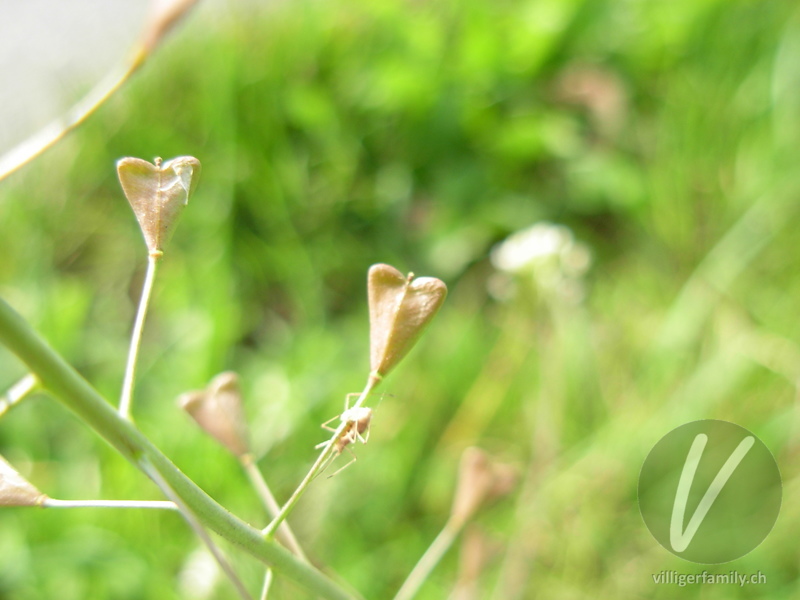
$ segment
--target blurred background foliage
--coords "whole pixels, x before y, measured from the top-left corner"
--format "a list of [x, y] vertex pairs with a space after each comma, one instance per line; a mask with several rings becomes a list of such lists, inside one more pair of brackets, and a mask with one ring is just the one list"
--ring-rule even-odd
[[[800, 10], [789, 0], [682, 0], [663, 2], [592, 0], [304, 0], [296, 2], [204, 4], [126, 87], [68, 139], [0, 185], [0, 292], [111, 400], [117, 397], [146, 258], [141, 236], [115, 178], [114, 161], [120, 157], [196, 155], [203, 164], [201, 183], [163, 262], [144, 341], [134, 413], [143, 430], [210, 494], [255, 525], [265, 520], [237, 465], [178, 410], [173, 399], [228, 368], [241, 373], [259, 464], [281, 499], [291, 492], [325, 437], [317, 425], [341, 411], [345, 394], [362, 389], [369, 361], [365, 274], [375, 261], [446, 280], [451, 295], [427, 335], [376, 395], [372, 437], [354, 466], [331, 480], [318, 480], [291, 519], [310, 554], [370, 598], [389, 598], [448, 516], [459, 453], [478, 444], [519, 469], [518, 491], [482, 514], [469, 533], [482, 558], [474, 598], [794, 598], [798, 592], [798, 418], [795, 405], [800, 369], [800, 257], [794, 220], [800, 195]], [[760, 548], [732, 564], [705, 567], [683, 562], [659, 547], [643, 525], [636, 502], [637, 471], [656, 440], [681, 423], [704, 418], [729, 419], [757, 433], [775, 453], [784, 478], [784, 505], [776, 527]], [[186, 572], [197, 541], [174, 514], [6, 509], [0, 512], [0, 598], [227, 598], [231, 588], [194, 589]], [[46, 493], [56, 498], [158, 498], [157, 491], [56, 402], [40, 394], [15, 409], [0, 422], [0, 452]], [[543, 282], [533, 268], [513, 275], [501, 273], [489, 259], [491, 249], [508, 235], [542, 220], [564, 224], [591, 253], [592, 267], [566, 290]], [[764, 573], [769, 583], [758, 586], [656, 586], [650, 576], [663, 570]], [[432, 575], [419, 598], [445, 598], [464, 574], [457, 548]], [[0, 386], [8, 387], [26, 372], [5, 350], [0, 350]], [[262, 573], [258, 565], [236, 553], [236, 563], [254, 589]], [[275, 598], [303, 598], [303, 591], [278, 580]]]

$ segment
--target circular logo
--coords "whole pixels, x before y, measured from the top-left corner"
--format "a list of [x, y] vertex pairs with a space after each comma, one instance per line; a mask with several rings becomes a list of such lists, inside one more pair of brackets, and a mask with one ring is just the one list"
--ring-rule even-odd
[[641, 469], [638, 488], [640, 511], [648, 529], [660, 544], [675, 555], [695, 563], [712, 564], [728, 562], [744, 556], [759, 545], [770, 532], [777, 518], [781, 505], [782, 487], [780, 473], [774, 457], [764, 443], [743, 427], [720, 420], [700, 420], [683, 425], [666, 434], [651, 450]]

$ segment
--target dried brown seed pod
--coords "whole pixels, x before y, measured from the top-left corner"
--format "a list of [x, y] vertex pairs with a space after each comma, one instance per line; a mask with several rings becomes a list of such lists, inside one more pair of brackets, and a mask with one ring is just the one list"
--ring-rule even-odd
[[371, 372], [379, 377], [385, 376], [408, 353], [437, 312], [447, 295], [447, 287], [441, 280], [430, 277], [414, 278], [413, 273], [406, 276], [392, 266], [384, 264], [375, 264], [368, 271], [368, 297], [370, 318]]
[[225, 372], [214, 378], [205, 390], [187, 392], [179, 397], [178, 403], [198, 424], [206, 432], [213, 437], [235, 455], [241, 457], [249, 453], [249, 446], [246, 422], [242, 406], [241, 395], [237, 373]]
[[180, 216], [197, 184], [201, 167], [198, 159], [188, 156], [181, 156], [162, 163], [161, 158], [156, 158], [154, 164], [138, 158], [128, 157], [121, 159], [116, 163], [119, 181], [140, 225], [150, 254], [160, 254], [171, 237]]
[[516, 473], [511, 466], [494, 461], [488, 454], [479, 448], [473, 447], [467, 447], [462, 454], [459, 469], [458, 483], [451, 512], [451, 520], [461, 526], [472, 517], [482, 505], [492, 500], [507, 494], [512, 490], [516, 482]]
[[4, 459], [0, 456], [0, 506], [40, 506], [48, 497], [25, 479]]

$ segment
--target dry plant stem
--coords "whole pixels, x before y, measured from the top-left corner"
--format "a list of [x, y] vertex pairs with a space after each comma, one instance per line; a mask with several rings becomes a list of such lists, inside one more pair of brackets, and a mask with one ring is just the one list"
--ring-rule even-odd
[[[310, 484], [334, 456], [336, 445], [341, 438], [348, 424], [346, 421], [342, 421], [333, 434], [328, 444], [324, 447], [319, 456], [305, 477], [281, 509], [279, 513], [267, 527], [262, 532], [265, 538], [271, 539], [282, 522], [286, 518]], [[381, 381], [381, 376], [376, 373], [371, 373], [364, 389], [351, 409], [356, 409], [362, 406], [370, 393]]]
[[34, 135], [0, 157], [0, 181], [55, 144], [73, 129], [79, 125], [123, 85], [138, 68], [142, 65], [148, 53], [143, 49], [138, 49], [129, 62], [113, 71], [102, 80], [82, 99], [65, 114], [50, 123]]
[[[252, 455], [247, 454], [240, 457], [240, 461], [245, 472], [271, 518], [275, 518], [280, 513], [280, 507], [271, 491], [262, 474], [253, 459]], [[295, 554], [307, 563], [308, 559], [290, 527], [287, 521], [283, 521], [278, 529], [277, 534], [278, 538]]]
[[451, 518], [423, 555], [409, 575], [394, 598], [394, 600], [409, 600], [414, 597], [437, 564], [452, 545], [463, 527], [463, 523], [456, 522]]
[[145, 320], [151, 296], [158, 265], [163, 253], [159, 252], [153, 252], [148, 255], [148, 263], [142, 291], [139, 302], [129, 350], [120, 401], [119, 410], [120, 415], [127, 419], [131, 419], [131, 409], [135, 380], [135, 373]]
[[158, 11], [152, 15], [138, 42], [129, 56], [123, 63], [112, 71], [62, 116], [53, 121], [31, 137], [0, 157], [0, 181], [51, 147], [84, 121], [125, 83], [143, 64], [164, 37], [180, 20], [197, 0], [170, 0], [151, 3], [158, 6]]
[[41, 506], [45, 508], [116, 508], [149, 509], [177, 510], [178, 506], [173, 501], [151, 501], [117, 500], [60, 500], [48, 498], [42, 502]]
[[173, 501], [191, 527], [202, 541], [236, 589], [243, 600], [252, 600], [251, 596], [226, 558], [205, 529], [198, 521], [193, 513], [181, 500], [156, 469], [145, 460], [142, 465], [145, 471], [153, 480], [167, 497]]
[[4, 415], [9, 409], [21, 401], [36, 389], [39, 385], [38, 381], [34, 375], [28, 374], [10, 388], [6, 394], [0, 398], [0, 416]]
[[151, 470], [158, 473], [201, 524], [264, 563], [317, 596], [330, 600], [354, 600], [357, 596], [343, 588], [324, 574], [300, 560], [283, 547], [265, 540], [263, 534], [223, 508], [187, 477], [131, 422], [121, 417], [111, 405], [57, 353], [4, 301], [0, 299], [0, 341], [22, 361], [40, 381], [42, 386], [109, 442], [119, 453], [142, 471], [147, 464]]

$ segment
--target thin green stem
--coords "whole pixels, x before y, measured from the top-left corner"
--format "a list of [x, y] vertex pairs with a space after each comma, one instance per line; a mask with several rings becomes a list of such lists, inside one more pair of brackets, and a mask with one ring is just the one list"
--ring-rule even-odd
[[464, 523], [456, 523], [451, 518], [423, 555], [409, 575], [394, 598], [394, 600], [410, 600], [414, 597], [437, 564], [452, 545], [462, 528]]
[[121, 417], [111, 405], [57, 353], [6, 303], [0, 299], [0, 341], [25, 363], [45, 388], [105, 439], [127, 459], [143, 471], [148, 463], [158, 472], [202, 524], [291, 580], [296, 582], [316, 595], [329, 600], [352, 600], [357, 597], [311, 566], [303, 562], [281, 546], [265, 540], [261, 532], [247, 524], [223, 508], [187, 477], [131, 422]]
[[25, 398], [39, 387], [39, 383], [36, 377], [32, 374], [28, 374], [10, 388], [4, 396], [0, 397], [0, 417], [4, 415], [8, 410]]
[[271, 568], [267, 568], [260, 596], [260, 600], [267, 600], [273, 579], [273, 572]]
[[[343, 421], [334, 432], [330, 440], [325, 446], [317, 459], [301, 482], [273, 520], [262, 532], [266, 539], [271, 539], [280, 525], [286, 518], [310, 484], [327, 464], [334, 455], [337, 443], [343, 435], [348, 425], [348, 421]], [[378, 384], [382, 380], [378, 375], [370, 374], [366, 385], [352, 409], [360, 408], [364, 403], [370, 393]]]
[[60, 500], [47, 497], [40, 505], [45, 508], [116, 508], [149, 509], [177, 510], [178, 506], [173, 501], [146, 501], [124, 500]]
[[211, 538], [203, 526], [157, 470], [145, 459], [142, 464], [144, 470], [171, 501], [177, 506], [187, 522], [206, 546], [222, 570], [231, 582], [243, 600], [252, 600], [251, 596], [223, 553]]
[[138, 306], [137, 313], [132, 334], [120, 399], [119, 412], [126, 419], [131, 419], [131, 409], [135, 380], [135, 373], [144, 325], [159, 261], [163, 255], [159, 252], [149, 254], [147, 268], [143, 287]]
[[[280, 506], [271, 491], [260, 470], [255, 463], [252, 455], [247, 454], [240, 457], [241, 464], [253, 487], [258, 495], [271, 518], [275, 518], [280, 513]], [[288, 522], [284, 521], [280, 526], [277, 532], [277, 537], [293, 552], [305, 562], [309, 562], [308, 559], [290, 527]]]

